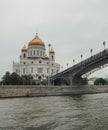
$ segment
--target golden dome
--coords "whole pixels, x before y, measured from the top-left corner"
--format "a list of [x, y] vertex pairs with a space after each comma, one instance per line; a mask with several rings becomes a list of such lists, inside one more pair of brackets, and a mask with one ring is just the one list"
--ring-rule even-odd
[[55, 53], [55, 51], [51, 48], [52, 49], [48, 52], [51, 53]]
[[43, 41], [39, 39], [38, 35], [36, 34], [35, 38], [33, 39], [29, 42], [29, 46], [34, 45], [46, 46], [45, 45]]
[[22, 51], [27, 51], [27, 49], [25, 45], [22, 49]]

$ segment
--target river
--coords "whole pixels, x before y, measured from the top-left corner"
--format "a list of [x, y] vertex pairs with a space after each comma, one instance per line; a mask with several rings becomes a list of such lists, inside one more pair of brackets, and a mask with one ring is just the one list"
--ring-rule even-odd
[[66, 96], [55, 96], [43, 97], [23, 98], [16, 98], [0, 99], [0, 130], [18, 130], [68, 130], [108, 130], [108, 95], [107, 93], [103, 93], [101, 94], [92, 94], [86, 95]]

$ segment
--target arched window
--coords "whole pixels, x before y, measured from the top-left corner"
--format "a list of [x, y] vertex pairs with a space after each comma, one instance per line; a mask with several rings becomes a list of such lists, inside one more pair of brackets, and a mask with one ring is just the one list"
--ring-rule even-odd
[[31, 57], [32, 55], [32, 50], [31, 52]]
[[39, 56], [39, 50], [37, 50], [37, 56]]
[[41, 80], [42, 78], [43, 77], [39, 76], [38, 79]]
[[54, 57], [52, 54], [52, 59], [53, 61]]
[[24, 52], [23, 57], [26, 58], [26, 54]]
[[41, 59], [39, 62], [40, 63], [42, 63]]
[[31, 68], [31, 73], [33, 73], [33, 68]]
[[42, 51], [40, 51], [40, 56], [42, 56]]
[[44, 51], [43, 53], [43, 57], [45, 55]]
[[34, 57], [35, 55], [35, 49], [34, 51]]

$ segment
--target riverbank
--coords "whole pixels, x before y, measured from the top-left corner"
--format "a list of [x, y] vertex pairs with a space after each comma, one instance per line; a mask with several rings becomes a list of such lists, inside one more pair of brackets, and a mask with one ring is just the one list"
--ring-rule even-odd
[[90, 85], [84, 86], [19, 86], [3, 85], [5, 86], [0, 86], [0, 98], [4, 98], [19, 97], [30, 97], [45, 96], [61, 96], [68, 95], [83, 94], [88, 94], [103, 93], [107, 93], [108, 91], [108, 85], [100, 86], [88, 86]]

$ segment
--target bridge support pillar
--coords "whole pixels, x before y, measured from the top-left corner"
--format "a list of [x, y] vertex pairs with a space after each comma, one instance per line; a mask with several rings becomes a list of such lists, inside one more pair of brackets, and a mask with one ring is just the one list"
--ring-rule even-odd
[[79, 76], [74, 76], [76, 77], [73, 77], [72, 81], [72, 85], [87, 85], [88, 83], [88, 79], [87, 78], [83, 78]]
[[69, 77], [70, 85], [71, 87], [73, 85], [72, 78], [73, 80], [73, 76], [71, 76]]

